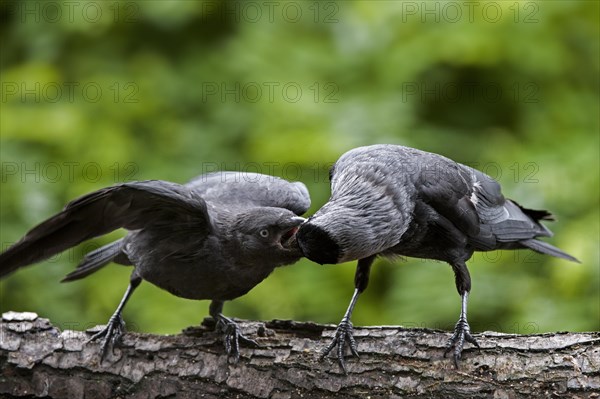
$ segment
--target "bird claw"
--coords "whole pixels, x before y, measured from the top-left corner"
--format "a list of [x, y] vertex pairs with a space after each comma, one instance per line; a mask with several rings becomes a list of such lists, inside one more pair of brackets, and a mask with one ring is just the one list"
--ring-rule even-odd
[[466, 319], [460, 318], [456, 324], [453, 335], [449, 339], [446, 345], [446, 349], [444, 353], [444, 358], [452, 349], [454, 346], [454, 363], [457, 370], [459, 367], [458, 363], [461, 358], [464, 342], [466, 341], [474, 345], [478, 348], [480, 347], [478, 343], [475, 338], [471, 335], [470, 331], [470, 327]]
[[356, 342], [353, 336], [353, 326], [349, 319], [343, 319], [338, 326], [336, 330], [335, 336], [326, 348], [323, 349], [320, 356], [320, 360], [322, 360], [331, 352], [333, 348], [337, 346], [336, 356], [337, 356], [339, 364], [344, 374], [348, 374], [347, 371], [344, 358], [344, 349], [347, 343], [350, 348], [352, 355], [358, 358], [359, 356]]
[[239, 348], [240, 346], [240, 342], [248, 346], [255, 347], [255, 348], [261, 346], [255, 340], [248, 338], [243, 335], [239, 326], [232, 320], [224, 316], [220, 316], [216, 325], [216, 329], [220, 330], [225, 335], [223, 336], [225, 349], [228, 356], [233, 356], [233, 363], [238, 363], [240, 356]]
[[109, 321], [107, 325], [100, 331], [93, 335], [87, 342], [95, 341], [103, 337], [104, 337], [101, 347], [101, 354], [100, 363], [102, 363], [105, 358], [108, 351], [109, 344], [114, 355], [114, 348], [120, 341], [122, 335], [125, 331], [125, 323], [121, 316], [112, 316]]

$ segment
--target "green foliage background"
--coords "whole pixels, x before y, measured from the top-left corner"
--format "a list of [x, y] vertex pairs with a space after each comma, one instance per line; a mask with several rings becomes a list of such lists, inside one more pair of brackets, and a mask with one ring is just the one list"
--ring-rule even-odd
[[[2, 2], [0, 6], [1, 68], [1, 241], [3, 249], [76, 196], [124, 180], [157, 179], [185, 182], [201, 172], [217, 168], [271, 173], [306, 183], [314, 199], [310, 215], [328, 199], [327, 167], [349, 148], [376, 143], [397, 143], [437, 152], [487, 172], [502, 183], [505, 195], [527, 206], [553, 210], [559, 220], [550, 226], [556, 235], [550, 241], [583, 261], [575, 264], [522, 251], [476, 254], [469, 264], [473, 280], [469, 313], [472, 329], [525, 333], [558, 330], [600, 330], [599, 223], [599, 10], [597, 1], [561, 1], [435, 2], [381, 1], [302, 2], [133, 1], [123, 2]], [[123, 235], [121, 230], [36, 266], [23, 269], [1, 282], [0, 310], [29, 310], [50, 318], [66, 328], [81, 329], [108, 321], [127, 285], [130, 270], [113, 264], [83, 281], [62, 285], [57, 283], [89, 249]], [[378, 260], [368, 289], [360, 300], [353, 319], [356, 325], [395, 324], [451, 329], [457, 318], [460, 305], [449, 266], [426, 260]], [[275, 271], [269, 279], [224, 309], [231, 316], [255, 319], [287, 318], [337, 324], [352, 293], [354, 265], [319, 266], [306, 260]], [[128, 305], [124, 313], [129, 329], [172, 334], [203, 319], [209, 303], [179, 299], [145, 282]]]

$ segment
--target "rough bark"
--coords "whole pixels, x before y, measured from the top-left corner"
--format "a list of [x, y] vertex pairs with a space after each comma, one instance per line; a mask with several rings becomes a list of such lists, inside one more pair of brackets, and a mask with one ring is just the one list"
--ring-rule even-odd
[[112, 397], [159, 398], [368, 398], [477, 398], [481, 397], [500, 398], [551, 397], [600, 398], [600, 333], [562, 333], [527, 335], [500, 334], [488, 332], [476, 335], [482, 348], [478, 350], [469, 346], [465, 349], [460, 369], [455, 369], [450, 359], [443, 358], [444, 346], [449, 336], [448, 332], [385, 326], [354, 329], [361, 358], [347, 358], [348, 376], [342, 373], [334, 359], [318, 362], [319, 351], [330, 342], [335, 326], [287, 321], [255, 322], [239, 321], [244, 333], [260, 342], [261, 348], [242, 348], [240, 361], [234, 365], [227, 359], [219, 336], [206, 327], [197, 327], [178, 335], [171, 336], [131, 333], [125, 334], [121, 344], [100, 364], [98, 342], [87, 343], [91, 332], [60, 331], [47, 320], [30, 313], [4, 313], [0, 333], [0, 396], [71, 398], [107, 398]]

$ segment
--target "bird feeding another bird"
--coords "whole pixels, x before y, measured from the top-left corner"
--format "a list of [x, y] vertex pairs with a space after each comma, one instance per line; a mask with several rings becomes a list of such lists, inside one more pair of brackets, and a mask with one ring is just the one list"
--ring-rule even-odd
[[578, 263], [576, 258], [537, 238], [553, 235], [540, 221], [554, 219], [548, 211], [528, 209], [504, 197], [497, 182], [483, 173], [439, 155], [397, 145], [374, 145], [353, 149], [343, 154], [330, 171], [331, 196], [327, 203], [301, 225], [297, 234], [297, 241], [304, 256], [320, 264], [332, 264], [358, 260], [355, 276], [355, 290], [347, 310], [337, 328], [334, 338], [322, 353], [322, 359], [337, 346], [337, 357], [342, 370], [346, 372], [344, 353], [347, 344], [353, 355], [358, 356], [351, 320], [352, 312], [361, 293], [367, 288], [371, 266], [376, 256], [393, 256], [397, 255], [438, 260], [449, 263], [455, 273], [455, 284], [461, 299], [461, 312], [453, 333], [447, 344], [445, 355], [454, 348], [454, 362], [457, 368], [465, 341], [479, 347], [467, 321], [467, 305], [471, 284], [470, 275], [465, 262], [477, 251], [488, 251], [500, 249], [529, 249]]
[[182, 298], [211, 300], [209, 312], [216, 322], [216, 329], [223, 335], [226, 352], [238, 360], [240, 342], [254, 346], [256, 342], [242, 335], [236, 323], [222, 314], [223, 302], [242, 296], [263, 280], [277, 267], [294, 263], [303, 256], [320, 264], [333, 264], [358, 259], [354, 294], [332, 340], [322, 353], [323, 358], [335, 348], [340, 365], [345, 372], [344, 350], [347, 344], [354, 355], [358, 355], [351, 318], [357, 300], [368, 284], [371, 265], [376, 257], [400, 255], [448, 262], [454, 271], [456, 287], [461, 297], [461, 312], [445, 354], [454, 348], [454, 362], [457, 367], [465, 341], [478, 346], [467, 321], [467, 302], [472, 282], [465, 262], [477, 251], [525, 248], [572, 261], [578, 261], [559, 249], [535, 238], [553, 235], [540, 221], [553, 219], [549, 212], [528, 209], [503, 197], [498, 183], [483, 173], [439, 155], [395, 145], [376, 145], [354, 149], [342, 155], [330, 171], [331, 196], [328, 202], [307, 221], [300, 217], [310, 207], [310, 196], [304, 184], [255, 173], [219, 172], [203, 175], [185, 185], [156, 180], [125, 183], [102, 189], [72, 201], [62, 211], [31, 230], [20, 240], [0, 255], [0, 278], [24, 266], [41, 261], [91, 238], [106, 234], [121, 227], [129, 230], [127, 236], [86, 255], [78, 267], [62, 281], [72, 281], [88, 276], [111, 262], [134, 267], [127, 290], [108, 324], [90, 340], [102, 339], [101, 360], [124, 332], [122, 309], [143, 279]]
[[77, 268], [62, 281], [72, 281], [88, 276], [111, 262], [134, 267], [127, 290], [105, 328], [93, 336], [91, 340], [102, 339], [101, 360], [105, 357], [109, 346], [114, 346], [124, 332], [123, 309], [135, 289], [145, 280], [177, 296], [190, 299], [211, 299], [209, 312], [216, 322], [215, 328], [223, 334], [226, 351], [237, 361], [239, 357], [239, 342], [256, 345], [254, 341], [243, 336], [236, 323], [222, 314], [224, 302], [244, 295], [263, 280], [277, 267], [294, 263], [302, 257], [295, 242], [296, 229], [305, 219], [300, 216], [310, 207], [310, 196], [304, 184], [261, 174], [234, 172], [217, 172], [200, 176], [186, 185], [156, 180], [130, 182], [109, 187], [90, 193], [71, 202], [59, 213], [40, 224], [0, 255], [0, 278], [20, 268], [46, 259], [86, 240], [123, 228], [129, 230], [127, 236], [87, 254]]

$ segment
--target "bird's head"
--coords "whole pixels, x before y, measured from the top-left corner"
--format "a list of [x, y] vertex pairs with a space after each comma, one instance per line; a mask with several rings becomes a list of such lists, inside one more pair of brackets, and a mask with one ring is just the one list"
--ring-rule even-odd
[[327, 227], [313, 222], [309, 219], [298, 231], [296, 239], [303, 255], [314, 262], [321, 264], [335, 264], [340, 262], [341, 255], [342, 251], [335, 237], [328, 231]]
[[369, 220], [353, 209], [330, 201], [300, 227], [296, 238], [301, 251], [305, 257], [319, 264], [335, 264], [362, 258], [371, 255], [370, 251], [371, 243]]
[[287, 209], [270, 207], [258, 207], [245, 211], [238, 215], [236, 225], [236, 229], [241, 245], [243, 251], [249, 256], [255, 255], [260, 258], [267, 259], [291, 261], [295, 261], [302, 257], [296, 241], [296, 234], [300, 225], [306, 220]]
[[364, 202], [356, 205], [348, 202], [331, 201], [324, 205], [319, 211], [300, 226], [296, 239], [304, 257], [320, 264], [335, 264], [365, 258], [374, 254], [378, 254], [394, 245], [398, 242], [397, 234], [401, 221], [396, 220], [389, 212], [380, 210], [380, 204], [363, 201], [357, 195], [357, 202]]

